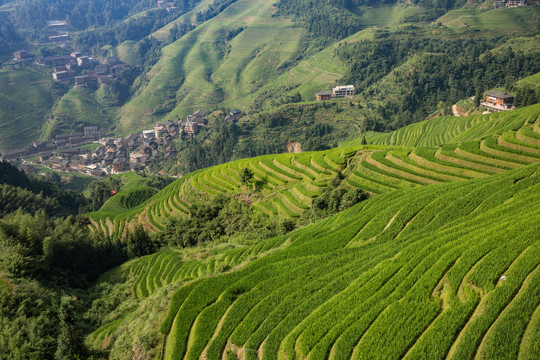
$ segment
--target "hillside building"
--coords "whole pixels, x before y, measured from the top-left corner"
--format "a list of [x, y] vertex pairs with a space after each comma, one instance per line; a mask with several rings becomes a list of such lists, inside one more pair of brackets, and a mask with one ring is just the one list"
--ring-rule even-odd
[[195, 123], [199, 126], [206, 126], [208, 122], [206, 118], [204, 116], [207, 114], [203, 110], [199, 110], [194, 113], [190, 115], [188, 115], [186, 121], [189, 122]]
[[114, 78], [110, 75], [102, 75], [97, 77], [99, 86], [108, 86], [112, 83], [113, 79]]
[[240, 118], [242, 115], [242, 114], [241, 110], [237, 109], [232, 109], [228, 112], [230, 113], [225, 117], [225, 121], [237, 123]]
[[70, 71], [61, 71], [57, 72], [54, 72], [52, 75], [54, 80], [58, 81], [67, 80], [71, 78], [71, 77], [75, 74]]
[[84, 137], [86, 138], [93, 139], [97, 139], [103, 136], [104, 134], [103, 130], [97, 126], [88, 126], [83, 128]]
[[198, 124], [194, 122], [189, 121], [185, 124], [184, 128], [184, 132], [188, 135], [186, 136], [193, 136], [198, 133], [199, 127], [199, 125]]
[[506, 3], [506, 7], [511, 8], [519, 7], [521, 6], [525, 6], [525, 0], [508, 0]]
[[78, 68], [78, 66], [76, 62], [71, 62], [73, 63], [69, 63], [65, 65], [65, 69], [66, 68], [69, 70], [76, 71]]
[[126, 160], [125, 158], [117, 157], [119, 158], [115, 158], [112, 163], [113, 171], [114, 173], [118, 173], [126, 170]]
[[53, 68], [53, 73], [56, 72], [68, 71], [67, 70], [65, 66], [56, 66], [54, 67]]
[[354, 85], [346, 85], [344, 86], [340, 86], [334, 87], [332, 91], [332, 95], [334, 98], [341, 97], [352, 97], [355, 93], [355, 89]]
[[161, 139], [162, 138], [166, 135], [167, 131], [166, 127], [162, 125], [155, 125], [154, 128], [155, 136], [157, 139]]
[[44, 29], [48, 30], [59, 31], [64, 31], [68, 29], [67, 21], [63, 20], [47, 20]]
[[63, 66], [67, 63], [72, 59], [70, 56], [55, 56], [51, 57], [39, 58], [37, 61], [38, 65], [53, 66]]
[[142, 135], [144, 139], [154, 139], [155, 137], [155, 132], [152, 128], [151, 130], [144, 130], [142, 131]]
[[489, 111], [499, 112], [509, 110], [513, 108], [513, 104], [514, 96], [503, 92], [494, 90], [495, 91], [490, 91], [486, 93], [485, 101], [480, 104]]
[[75, 87], [77, 88], [82, 87], [86, 87], [88, 86], [89, 78], [87, 75], [81, 75], [79, 76], [75, 76], [74, 81], [75, 79]]
[[61, 35], [55, 35], [49, 36], [49, 41], [53, 43], [61, 43], [66, 42], [71, 40], [69, 35], [68, 34], [65, 34]]
[[87, 56], [81, 56], [77, 58], [77, 63], [79, 67], [86, 67], [90, 66], [90, 58]]
[[8, 160], [12, 160], [23, 156], [28, 154], [27, 150], [22, 148], [20, 149], [15, 149], [10, 151], [6, 151], [3, 155], [3, 159]]
[[330, 100], [332, 97], [332, 91], [328, 90], [324, 90], [316, 93], [316, 97], [318, 101], [326, 100]]
[[25, 50], [20, 50], [13, 53], [15, 59], [18, 60], [30, 60], [32, 59], [32, 55], [30, 54]]

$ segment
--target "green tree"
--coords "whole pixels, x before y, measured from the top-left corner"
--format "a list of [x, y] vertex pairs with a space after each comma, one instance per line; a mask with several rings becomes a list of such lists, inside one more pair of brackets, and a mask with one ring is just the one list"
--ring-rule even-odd
[[480, 103], [483, 97], [483, 92], [481, 87], [477, 87], [476, 90], [474, 98], [474, 103], [475, 107], [479, 107], [480, 105]]
[[153, 253], [156, 249], [152, 240], [142, 226], [138, 225], [134, 230], [135, 231], [130, 232], [126, 238], [126, 247], [127, 255], [129, 259], [139, 257]]
[[248, 185], [252, 182], [254, 175], [253, 171], [248, 168], [243, 168], [240, 173], [240, 179], [242, 184], [247, 186]]
[[76, 319], [75, 315], [77, 311], [78, 299], [74, 296], [62, 296], [59, 313], [60, 325], [57, 349], [55, 353], [55, 359], [60, 360], [72, 360], [85, 359], [86, 352], [83, 344], [83, 340], [79, 330], [76, 324]]

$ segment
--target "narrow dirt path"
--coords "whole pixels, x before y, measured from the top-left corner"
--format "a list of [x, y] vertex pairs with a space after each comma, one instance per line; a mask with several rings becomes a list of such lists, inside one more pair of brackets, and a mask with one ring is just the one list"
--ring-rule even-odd
[[459, 110], [458, 111], [458, 107], [457, 104], [453, 104], [455, 105], [452, 105], [452, 109], [453, 115], [457, 117], [462, 116]]

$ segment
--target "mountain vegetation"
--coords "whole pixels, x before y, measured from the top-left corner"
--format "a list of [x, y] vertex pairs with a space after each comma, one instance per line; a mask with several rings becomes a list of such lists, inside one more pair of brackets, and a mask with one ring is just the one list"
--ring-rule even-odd
[[53, 106], [54, 102], [61, 94], [52, 83], [52, 78], [32, 69], [22, 69], [13, 70], [0, 70], [0, 150], [4, 151], [18, 147], [31, 145], [32, 141], [38, 139], [41, 135], [41, 129], [46, 122], [48, 113]]
[[[26, 357], [31, 350], [41, 358], [64, 356], [103, 358], [143, 356], [151, 358], [246, 356], [250, 358], [275, 358], [280, 353], [318, 358], [360, 356], [415, 357], [428, 352], [440, 358], [499, 353], [533, 359], [536, 355], [535, 295], [539, 214], [536, 208], [540, 152], [540, 108], [536, 105], [513, 111], [489, 115], [428, 120], [393, 133], [367, 136], [370, 145], [356, 145], [319, 152], [265, 156], [237, 161], [189, 174], [156, 193], [145, 179], [132, 175], [108, 179], [108, 186], [95, 186], [89, 195], [94, 200], [116, 188], [119, 192], [107, 200], [101, 210], [89, 214], [90, 224], [83, 217], [49, 218], [42, 213], [26, 214], [21, 209], [1, 219], [1, 280], [2, 356]], [[5, 183], [27, 183], [25, 175], [12, 170]], [[100, 273], [131, 258], [128, 262], [95, 280]], [[520, 334], [517, 341], [496, 341], [500, 337], [515, 339]]]
[[[51, 141], [57, 134], [80, 133], [86, 125], [98, 125], [109, 136], [125, 136], [169, 120], [178, 123], [197, 110], [205, 110], [207, 123], [193, 136], [174, 134], [168, 157], [150, 156], [150, 163], [139, 172], [122, 172], [100, 180], [36, 165], [38, 175], [23, 172], [32, 158], [0, 162], [0, 359], [240, 359], [540, 359], [540, 179], [540, 63], [539, 6], [501, 7], [485, 0], [470, 4], [463, 0], [176, 0], [159, 4], [153, 0], [90, 1], [86, 0], [0, 0], [0, 152], [31, 146], [35, 140]], [[53, 67], [15, 58], [24, 49], [35, 59], [81, 52], [104, 63], [124, 61], [108, 86], [77, 87], [51, 79]], [[480, 104], [488, 90], [507, 91], [516, 97], [511, 111], [486, 114]], [[314, 93], [347, 83], [356, 86], [355, 96], [316, 101]], [[48, 37], [66, 30], [72, 39], [60, 45]], [[127, 159], [137, 150], [128, 145]], [[92, 151], [97, 143], [83, 146]]]
[[[333, 358], [367, 357], [380, 358], [422, 357], [426, 353], [437, 358], [503, 355], [508, 358], [533, 359], [536, 355], [536, 283], [539, 209], [530, 206], [538, 195], [539, 110], [537, 106], [494, 115], [435, 119], [404, 128], [401, 132], [367, 137], [372, 142], [395, 141], [391, 148], [372, 145], [289, 157], [287, 184], [269, 185], [285, 177], [284, 155], [250, 160], [252, 181], [240, 181], [246, 161], [198, 172], [192, 177], [172, 184], [155, 197], [157, 205], [146, 206], [149, 230], [156, 231], [164, 219], [171, 218], [155, 240], [171, 237], [178, 240], [167, 249], [116, 269], [129, 280], [121, 284], [105, 281], [139, 300], [141, 305], [127, 312], [122, 306], [86, 340], [91, 347], [108, 346], [111, 356], [143, 342], [138, 350], [150, 357], [237, 358], [276, 358], [286, 353], [288, 357]], [[220, 224], [241, 228], [242, 220], [231, 212], [223, 223], [221, 213], [233, 200], [229, 197], [209, 197], [209, 202], [187, 204], [181, 185], [190, 182], [190, 192], [232, 193], [224, 188], [235, 180], [240, 193], [250, 192], [262, 175], [266, 177], [262, 186], [272, 186], [270, 202], [277, 210], [270, 218], [290, 219], [293, 223], [281, 223], [282, 232], [266, 233], [259, 240], [237, 234], [213, 237]], [[377, 195], [325, 220], [308, 225], [296, 222], [300, 228], [291, 232], [295, 217], [290, 211], [307, 196], [296, 190], [306, 189], [317, 172], [327, 171], [333, 188], [341, 181], [349, 189], [361, 189]], [[290, 196], [281, 198], [285, 206], [279, 208], [275, 191], [295, 184]], [[192, 249], [184, 241], [197, 233], [190, 229], [199, 224], [198, 248]], [[312, 211], [329, 200], [324, 193], [313, 198]], [[149, 324], [148, 311], [160, 313], [161, 323]], [[183, 203], [186, 217], [174, 218]], [[247, 203], [240, 203], [240, 213], [247, 211]], [[340, 151], [344, 157], [338, 174]], [[502, 337], [513, 341], [498, 341]]]

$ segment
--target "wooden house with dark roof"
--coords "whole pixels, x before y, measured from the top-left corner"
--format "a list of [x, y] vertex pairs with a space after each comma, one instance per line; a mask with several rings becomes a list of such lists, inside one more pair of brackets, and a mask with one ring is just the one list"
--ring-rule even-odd
[[492, 90], [494, 91], [488, 91], [485, 95], [485, 101], [481, 102], [481, 105], [489, 111], [499, 112], [509, 110], [513, 108], [514, 95], [502, 92], [503, 91]]
[[318, 101], [327, 100], [331, 100], [332, 98], [332, 91], [328, 90], [324, 90], [316, 93], [316, 98]]

